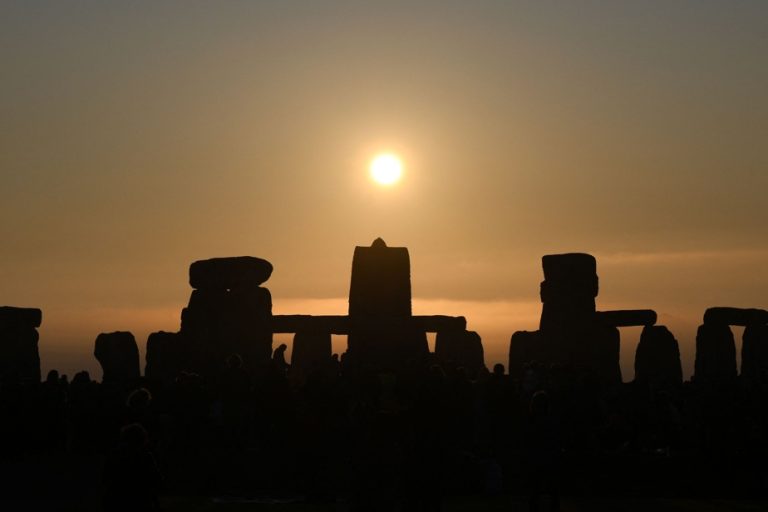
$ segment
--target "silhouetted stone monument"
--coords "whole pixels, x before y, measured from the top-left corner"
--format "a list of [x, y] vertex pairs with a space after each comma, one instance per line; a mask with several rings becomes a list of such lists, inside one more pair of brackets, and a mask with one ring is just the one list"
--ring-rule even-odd
[[401, 368], [408, 363], [424, 359], [429, 353], [428, 342], [426, 332], [415, 323], [401, 318], [372, 317], [358, 318], [352, 317], [350, 321], [350, 333], [348, 337], [348, 348], [346, 361], [354, 366], [375, 372], [382, 371], [393, 371]]
[[755, 323], [747, 325], [744, 331], [742, 341], [742, 355], [741, 376], [747, 386], [765, 386], [768, 382], [768, 324]]
[[5, 306], [0, 308], [0, 380], [9, 379], [17, 379], [24, 382], [39, 383], [41, 378], [39, 352], [38, 347], [39, 335], [36, 328], [40, 326], [42, 319], [42, 313], [40, 309], [30, 308], [21, 308]]
[[510, 341], [508, 369], [510, 375], [518, 378], [522, 376], [526, 364], [536, 361], [547, 360], [546, 345], [541, 342], [541, 335], [540, 331], [516, 331], [512, 336]]
[[145, 360], [146, 358], [145, 375], [148, 379], [167, 383], [171, 383], [176, 377], [186, 366], [183, 339], [179, 333], [172, 332], [158, 331], [150, 334], [147, 339]]
[[480, 336], [477, 332], [464, 330], [454, 331], [449, 330], [437, 333], [435, 344], [435, 354], [437, 358], [441, 363], [465, 368], [471, 376], [475, 376], [481, 369], [485, 368], [484, 359], [484, 352]]
[[407, 247], [388, 247], [381, 238], [377, 238], [370, 247], [355, 247], [353, 258], [349, 302], [349, 316], [354, 317], [407, 317], [412, 315], [411, 304], [410, 262]]
[[599, 289], [595, 258], [589, 254], [571, 253], [543, 256], [542, 263], [545, 278], [540, 287], [542, 310], [539, 332], [515, 332], [510, 342], [510, 374], [519, 377], [526, 363], [536, 361], [546, 365], [564, 365], [588, 372], [605, 385], [619, 384], [621, 380], [619, 362], [620, 336], [616, 325], [624, 325], [635, 320], [645, 323], [655, 319], [655, 315], [647, 312], [616, 312], [596, 313], [595, 302]]
[[768, 324], [768, 311], [760, 309], [748, 309], [728, 307], [713, 307], [706, 310], [704, 316], [704, 324], [721, 324], [735, 326], [763, 325]]
[[193, 262], [189, 270], [189, 280], [191, 288], [211, 290], [224, 290], [240, 288], [253, 288], [258, 287], [269, 279], [273, 270], [272, 264], [264, 259], [248, 256], [235, 257], [215, 258]]
[[41, 325], [42, 319], [42, 310], [35, 308], [23, 308], [8, 306], [0, 307], [0, 331], [3, 331], [20, 328], [31, 328], [36, 329]]
[[268, 364], [272, 353], [272, 337], [271, 318], [272, 302], [269, 290], [259, 286], [271, 276], [272, 265], [265, 260], [253, 257], [217, 258], [194, 262], [190, 267], [190, 283], [194, 288], [187, 306], [182, 312], [181, 333], [192, 354], [192, 366], [199, 371], [213, 370], [223, 365], [224, 360], [231, 354], [240, 354], [246, 367], [253, 367]]
[[353, 259], [349, 301], [349, 315], [348, 360], [356, 365], [377, 370], [390, 370], [401, 366], [409, 361], [426, 357], [429, 351], [426, 334], [411, 317], [411, 299], [410, 262], [407, 248], [389, 248], [382, 239], [377, 238], [370, 247], [356, 247]]
[[713, 307], [706, 310], [704, 316], [704, 323], [700, 328], [697, 336], [696, 365], [695, 379], [699, 382], [730, 382], [736, 378], [735, 344], [730, 326], [745, 326], [743, 337], [741, 374], [746, 385], [757, 385], [764, 382], [768, 373], [768, 311], [762, 309], [725, 307]]
[[295, 333], [293, 340], [293, 345], [291, 357], [291, 363], [292, 371], [308, 372], [314, 369], [321, 369], [328, 366], [331, 360], [332, 354], [332, 337], [330, 332], [314, 331], [300, 331]]
[[647, 385], [654, 389], [672, 389], [682, 385], [682, 370], [678, 343], [673, 334], [664, 326], [647, 325], [643, 329], [636, 351], [634, 367], [635, 371], [635, 381], [642, 384]]
[[116, 332], [99, 334], [95, 342], [94, 355], [102, 367], [103, 373], [102, 382], [110, 384], [123, 384], [132, 382], [140, 377], [140, 367], [138, 347], [132, 332]]
[[736, 361], [736, 351], [734, 337], [729, 325], [724, 323], [711, 322], [702, 324], [698, 329], [696, 339], [696, 349], [694, 377], [696, 383], [707, 385], [726, 385], [734, 382], [737, 374]]
[[[190, 283], [194, 288], [187, 306], [181, 310], [181, 327], [178, 333], [153, 333], [147, 340], [146, 376], [154, 380], [169, 380], [182, 369], [204, 374], [219, 371], [230, 354], [240, 354], [246, 369], [269, 364], [272, 348], [272, 333], [295, 333], [292, 364], [296, 371], [302, 371], [331, 360], [331, 334], [348, 334], [347, 361], [351, 366], [376, 371], [396, 369], [411, 361], [425, 358], [429, 354], [426, 332], [466, 332], [466, 319], [462, 317], [436, 316], [412, 316], [409, 254], [407, 248], [390, 248], [379, 238], [369, 247], [356, 247], [353, 258], [348, 316], [272, 315], [272, 299], [269, 290], [260, 286], [270, 277], [273, 267], [268, 261], [253, 257], [216, 258], [194, 262], [190, 267]], [[464, 364], [473, 368], [482, 366], [482, 346], [477, 335], [467, 334], [458, 337]]]
[[596, 273], [596, 262], [594, 257], [588, 254], [576, 253], [569, 254], [547, 255], [542, 258], [542, 263], [545, 279], [540, 286], [540, 296], [542, 303], [542, 312], [539, 330], [552, 332], [583, 327], [589, 327], [594, 323], [595, 307], [595, 298], [598, 294], [598, 277]]

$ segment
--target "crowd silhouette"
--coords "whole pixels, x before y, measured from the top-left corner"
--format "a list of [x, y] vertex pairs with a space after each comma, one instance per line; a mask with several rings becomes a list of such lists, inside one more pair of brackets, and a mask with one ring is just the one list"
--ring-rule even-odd
[[[589, 375], [570, 368], [527, 365], [522, 380], [511, 379], [500, 365], [472, 376], [462, 368], [428, 360], [410, 362], [394, 373], [378, 374], [347, 368], [333, 358], [301, 379], [292, 379], [291, 370], [277, 350], [271, 365], [258, 370], [244, 370], [239, 355], [230, 356], [218, 372], [207, 377], [183, 372], [169, 386], [141, 378], [126, 385], [98, 383], [83, 371], [70, 381], [53, 371], [36, 387], [6, 380], [0, 388], [0, 435], [5, 472], [26, 456], [96, 455], [103, 465], [104, 510], [156, 510], [160, 493], [215, 495], [297, 495], [319, 503], [344, 498], [353, 510], [440, 510], [440, 503], [451, 496], [510, 493], [530, 496], [531, 511], [543, 500], [555, 509], [560, 494], [641, 492], [703, 496], [754, 496], [766, 492], [768, 441], [767, 388], [747, 388], [738, 381], [727, 387], [703, 386], [691, 381], [672, 388], [631, 382], [612, 389], [601, 388]], [[4, 492], [22, 492], [22, 487]]]
[[[724, 366], [697, 360], [697, 376], [683, 383], [676, 340], [665, 328], [657, 325], [638, 354], [636, 379], [623, 383], [606, 369], [607, 356], [592, 364], [550, 356], [568, 334], [551, 308], [536, 337], [546, 347], [530, 349], [542, 357], [523, 360], [526, 353], [511, 351], [515, 372], [498, 363], [490, 370], [476, 364], [478, 337], [461, 334], [447, 339], [463, 340], [442, 355], [421, 349], [424, 338], [406, 322], [397, 329], [377, 330], [387, 319], [354, 314], [351, 303], [349, 333], [357, 345], [341, 355], [316, 350], [304, 360], [287, 362], [284, 343], [264, 358], [263, 347], [245, 354], [229, 350], [237, 344], [221, 341], [226, 350], [205, 349], [176, 362], [166, 352], [154, 372], [138, 375], [131, 361], [115, 361], [109, 339], [115, 339], [137, 358], [127, 332], [98, 337], [96, 353], [106, 370], [100, 383], [83, 371], [69, 378], [52, 369], [42, 381], [4, 362], [0, 382], [0, 479], [3, 499], [22, 501], [45, 490], [52, 504], [79, 485], [99, 494], [99, 506], [105, 511], [159, 511], [163, 495], [297, 497], [311, 503], [343, 503], [352, 511], [438, 511], [455, 496], [522, 496], [531, 511], [560, 509], [561, 497], [628, 496], [763, 497], [768, 489], [768, 380], [759, 362], [739, 376], [706, 369]], [[98, 482], [64, 475], [61, 484], [31, 480], [21, 468], [52, 460], [81, 461], [98, 468]], [[736, 310], [709, 313], [704, 325], [726, 325]], [[573, 311], [549, 296], [572, 322], [580, 322]], [[748, 349], [762, 354], [765, 339], [758, 336]], [[410, 282], [407, 294], [391, 294], [397, 301], [410, 300]], [[395, 347], [384, 360], [379, 358], [383, 346]], [[190, 348], [201, 339], [187, 334]], [[576, 339], [583, 339], [587, 328], [582, 326]], [[376, 308], [387, 307], [378, 296]], [[325, 339], [321, 332], [308, 339]]]

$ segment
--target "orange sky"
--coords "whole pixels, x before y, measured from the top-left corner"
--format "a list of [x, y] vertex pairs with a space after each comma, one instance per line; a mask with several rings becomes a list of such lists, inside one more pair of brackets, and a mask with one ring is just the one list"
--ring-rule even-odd
[[[368, 245], [376, 236], [411, 250], [415, 313], [463, 314], [484, 339], [488, 364], [504, 360], [510, 333], [537, 326], [541, 254], [580, 251], [596, 254], [601, 282], [599, 308], [654, 308], [680, 339], [686, 373], [692, 368], [693, 336], [706, 306], [766, 307], [768, 286], [765, 191], [768, 187], [767, 10], [764, 2], [574, 2], [562, 7], [533, 2], [286, 2], [132, 2], [128, 5], [99, 2], [9, 2], [0, 7], [0, 174], [0, 303], [44, 309], [41, 345], [44, 368], [96, 368], [90, 354], [95, 336], [103, 330], [132, 330], [142, 346], [150, 329], [177, 330], [179, 313], [188, 299], [187, 266], [198, 258], [248, 254], [268, 258], [276, 267], [270, 282], [276, 313], [344, 313], [353, 246]], [[365, 172], [371, 155], [385, 149], [399, 152], [407, 165], [403, 182], [389, 189], [373, 186]], [[628, 379], [637, 331], [623, 335], [622, 364]]]

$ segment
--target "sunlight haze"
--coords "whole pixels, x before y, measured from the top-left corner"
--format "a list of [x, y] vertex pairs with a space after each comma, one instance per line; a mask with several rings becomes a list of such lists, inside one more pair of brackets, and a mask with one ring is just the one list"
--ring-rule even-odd
[[[581, 2], [561, 4], [534, 2], [317, 2], [292, 0], [277, 2], [4, 2], [0, 8], [0, 173], [0, 304], [43, 309], [40, 346], [43, 369], [98, 371], [92, 344], [100, 331], [132, 330], [142, 351], [152, 330], [176, 331], [191, 290], [187, 272], [191, 261], [219, 256], [254, 255], [274, 263], [270, 281], [275, 314], [345, 314], [353, 250], [378, 238], [410, 250], [414, 313], [462, 315], [483, 338], [487, 365], [505, 361], [512, 332], [538, 329], [542, 254], [585, 251], [596, 256], [600, 283], [597, 309], [654, 308], [680, 341], [685, 375], [692, 373], [695, 330], [709, 306], [768, 307], [768, 207], [768, 58], [767, 4], [763, 2]], [[405, 169], [403, 180], [391, 188], [372, 184], [368, 165], [381, 148], [392, 148]], [[623, 380], [630, 380], [638, 330], [622, 331]]]

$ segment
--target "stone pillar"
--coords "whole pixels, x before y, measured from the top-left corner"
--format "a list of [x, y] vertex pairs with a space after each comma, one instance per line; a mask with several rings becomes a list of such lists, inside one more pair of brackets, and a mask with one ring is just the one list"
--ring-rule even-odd
[[332, 355], [332, 337], [330, 333], [322, 332], [302, 331], [304, 332], [298, 332], [294, 335], [293, 346], [291, 357], [291, 371], [298, 371], [306, 373], [315, 369], [322, 369], [326, 367], [330, 364]]
[[369, 247], [356, 247], [353, 259], [349, 304], [350, 330], [348, 340], [348, 353], [346, 359], [349, 363], [377, 371], [387, 371], [394, 370], [413, 360], [425, 358], [429, 353], [426, 332], [412, 321], [410, 270], [408, 249], [398, 247], [389, 247], [379, 238]]
[[39, 383], [41, 376], [38, 346], [39, 336], [37, 329], [40, 325], [42, 320], [42, 313], [40, 309], [30, 308], [5, 307], [0, 307], [0, 380], [16, 380], [26, 383]]
[[647, 385], [654, 389], [668, 389], [680, 387], [682, 383], [682, 372], [678, 342], [670, 331], [664, 326], [644, 326], [636, 352], [634, 365], [635, 371], [635, 381], [642, 384]]
[[437, 333], [435, 345], [435, 355], [442, 364], [465, 368], [470, 376], [476, 375], [481, 369], [485, 368], [483, 346], [478, 332], [462, 330], [464, 331], [443, 331]]
[[755, 323], [746, 326], [743, 334], [741, 372], [742, 379], [747, 386], [763, 386], [768, 384], [768, 324]]
[[182, 336], [178, 333], [160, 331], [149, 334], [146, 345], [146, 356], [145, 377], [153, 381], [162, 382], [167, 384], [172, 383], [179, 374], [186, 366]]
[[768, 310], [727, 307], [713, 307], [706, 310], [704, 316], [704, 325], [700, 326], [697, 338], [696, 371], [695, 377], [699, 381], [729, 382], [735, 379], [736, 368], [735, 353], [735, 346], [732, 333], [729, 326], [744, 326], [741, 375], [744, 383], [749, 386], [758, 385], [765, 380], [768, 369]]
[[348, 352], [345, 360], [352, 365], [376, 372], [383, 371], [395, 371], [408, 364], [425, 360], [428, 356], [429, 350], [426, 332], [408, 318], [367, 318], [350, 318], [350, 332], [348, 338]]
[[182, 312], [182, 324], [181, 331], [188, 349], [192, 353], [191, 364], [195, 370], [205, 372], [220, 369], [229, 355], [237, 353], [242, 357], [246, 369], [268, 364], [272, 353], [272, 332], [271, 328], [272, 302], [269, 290], [259, 286], [271, 276], [272, 266], [268, 261], [258, 258], [245, 256], [243, 257], [217, 258], [194, 262], [190, 267], [190, 285], [194, 288], [187, 307]]
[[547, 255], [542, 258], [542, 265], [545, 279], [540, 285], [540, 295], [543, 306], [540, 327], [542, 331], [552, 331], [558, 333], [563, 331], [591, 327], [594, 322], [595, 309], [595, 299], [598, 294], [598, 277], [596, 273], [596, 259], [589, 254], [571, 253], [569, 254]]
[[513, 378], [519, 379], [523, 376], [525, 365], [530, 362], [539, 360], [542, 355], [541, 344], [541, 335], [540, 331], [518, 331], [512, 335], [510, 343], [508, 369], [509, 375]]
[[601, 384], [609, 386], [621, 385], [622, 381], [620, 362], [620, 333], [618, 328], [610, 326], [603, 326], [598, 324], [593, 327], [585, 341], [585, 350], [580, 353], [581, 357], [576, 358], [576, 366], [591, 371]]
[[737, 374], [736, 363], [736, 352], [733, 334], [728, 324], [712, 322], [705, 323], [698, 328], [696, 339], [696, 349], [694, 379], [696, 383], [707, 385], [727, 385], [734, 382]]
[[[597, 316], [595, 302], [599, 289], [595, 258], [589, 254], [571, 253], [543, 256], [542, 263], [545, 278], [540, 287], [542, 307], [539, 335], [535, 343], [528, 343], [524, 350], [516, 350], [514, 354], [510, 351], [510, 371], [512, 375], [519, 371], [523, 363], [534, 360], [546, 365], [568, 365], [579, 371], [588, 372], [605, 385], [616, 385], [621, 383], [619, 360], [620, 339], [618, 330], [615, 326], [607, 325]], [[527, 357], [529, 361], [520, 361], [521, 356]], [[532, 339], [529, 335], [519, 339]], [[512, 346], [516, 342], [513, 335]]]
[[410, 263], [408, 249], [403, 247], [388, 247], [381, 238], [377, 238], [370, 247], [355, 247], [353, 259], [349, 300], [349, 317], [408, 317], [412, 316], [411, 300]]
[[127, 384], [137, 380], [140, 376], [139, 351], [134, 336], [129, 332], [100, 333], [95, 342], [94, 355], [101, 365], [103, 372], [102, 382], [106, 384]]

